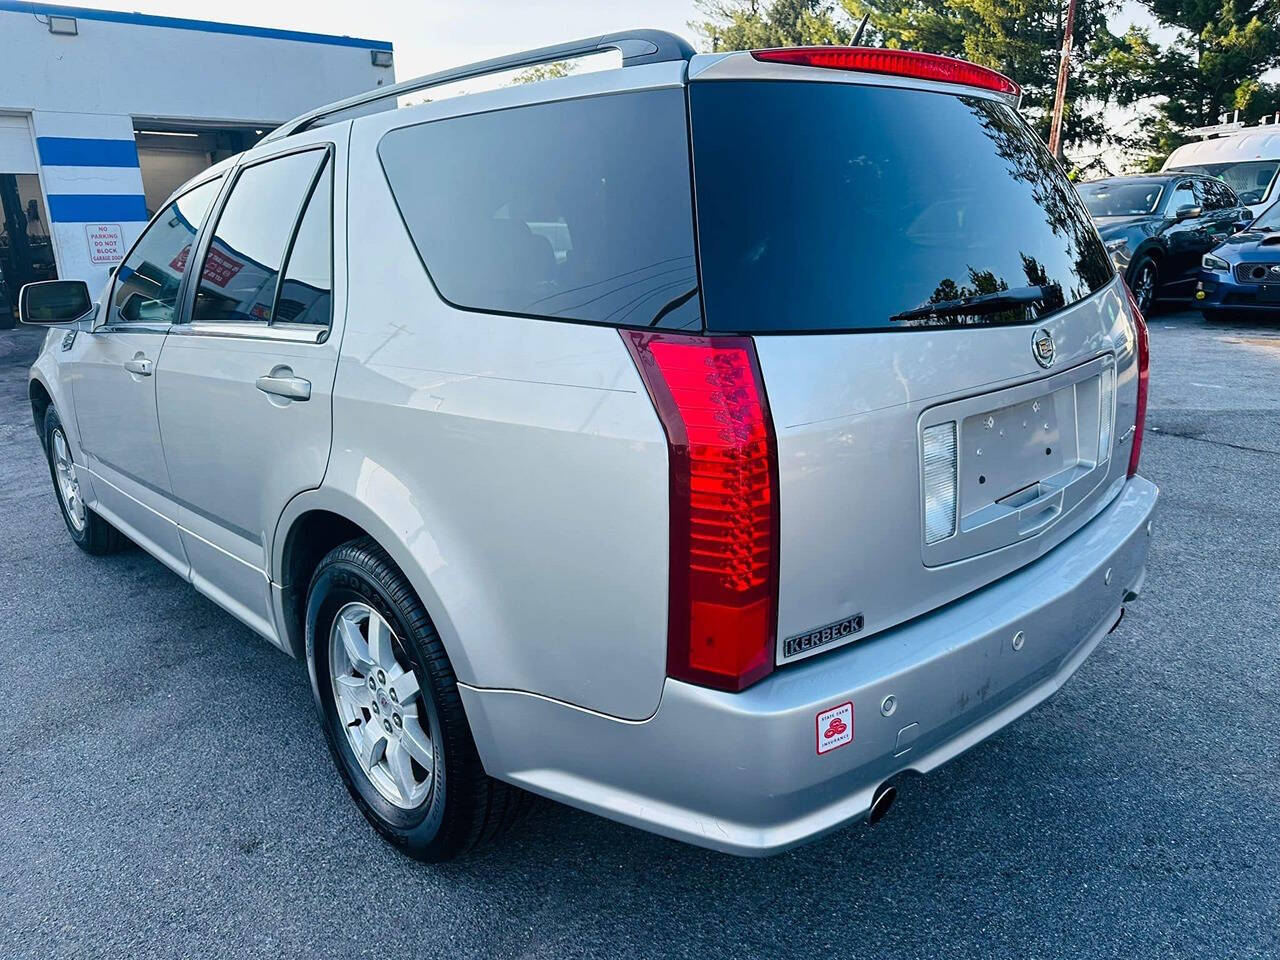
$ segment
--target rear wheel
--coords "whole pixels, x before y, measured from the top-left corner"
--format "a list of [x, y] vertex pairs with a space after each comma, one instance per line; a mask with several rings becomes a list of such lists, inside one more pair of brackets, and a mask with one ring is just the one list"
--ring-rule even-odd
[[424, 861], [445, 861], [508, 828], [529, 805], [531, 795], [486, 776], [471, 736], [450, 663], [438, 635], [414, 591], [383, 550], [367, 537], [337, 547], [319, 563], [308, 593], [306, 640], [314, 692], [332, 755], [352, 798], [375, 828], [408, 855]]
[[1145, 315], [1149, 314], [1155, 301], [1159, 285], [1159, 265], [1150, 255], [1143, 255], [1134, 263], [1129, 272], [1130, 287], [1140, 312]]
[[45, 415], [44, 426], [44, 444], [52, 478], [64, 521], [73, 540], [80, 548], [93, 555], [104, 555], [117, 551], [125, 541], [119, 532], [84, 503], [69, 440], [56, 409], [50, 404]]

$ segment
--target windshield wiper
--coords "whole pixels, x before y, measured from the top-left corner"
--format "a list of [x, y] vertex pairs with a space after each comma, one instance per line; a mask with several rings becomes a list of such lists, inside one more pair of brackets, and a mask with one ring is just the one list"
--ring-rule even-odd
[[948, 301], [935, 302], [901, 312], [890, 317], [890, 322], [898, 322], [933, 316], [981, 315], [999, 312], [1014, 307], [1044, 301], [1050, 296], [1053, 286], [1038, 285], [1017, 288]]

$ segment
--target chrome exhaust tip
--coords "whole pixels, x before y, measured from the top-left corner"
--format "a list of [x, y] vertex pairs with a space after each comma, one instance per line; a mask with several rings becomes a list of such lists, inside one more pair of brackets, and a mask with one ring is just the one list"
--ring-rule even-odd
[[867, 819], [869, 825], [875, 824], [885, 816], [896, 798], [897, 792], [896, 787], [886, 783], [878, 787], [873, 797]]

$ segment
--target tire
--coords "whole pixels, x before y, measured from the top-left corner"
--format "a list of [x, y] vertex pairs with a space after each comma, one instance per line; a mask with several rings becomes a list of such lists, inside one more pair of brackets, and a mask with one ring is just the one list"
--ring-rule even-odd
[[74, 462], [65, 429], [55, 408], [50, 404], [45, 415], [43, 436], [47, 462], [62, 516], [73, 541], [83, 550], [92, 555], [106, 555], [118, 551], [126, 542], [124, 536], [80, 500], [78, 482], [71, 467]]
[[[329, 747], [341, 777], [358, 807], [379, 833], [408, 856], [432, 863], [451, 859], [507, 830], [531, 807], [532, 795], [486, 776], [465, 716], [453, 671], [437, 631], [408, 581], [377, 543], [366, 537], [343, 544], [323, 557], [307, 590], [306, 649], [314, 694]], [[424, 760], [423, 734], [430, 744], [430, 768]], [[396, 694], [406, 687], [417, 696]]]
[[1160, 284], [1159, 263], [1149, 255], [1143, 254], [1132, 264], [1128, 272], [1128, 282], [1140, 312], [1145, 316], [1149, 316], [1156, 302]]

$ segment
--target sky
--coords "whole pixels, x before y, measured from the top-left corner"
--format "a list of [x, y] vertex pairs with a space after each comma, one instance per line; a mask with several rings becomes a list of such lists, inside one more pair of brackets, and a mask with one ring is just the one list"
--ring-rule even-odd
[[[352, 36], [390, 41], [395, 45], [396, 76], [405, 78], [480, 59], [602, 33], [642, 27], [670, 30], [697, 44], [698, 38], [687, 22], [696, 17], [693, 0], [425, 0], [370, 0], [360, 3], [319, 3], [296, 0], [220, 0], [216, 5], [196, 7], [187, 0], [82, 0], [84, 6]], [[1123, 30], [1131, 22], [1150, 22], [1136, 0], [1126, 0], [1112, 29]]]
[[[603, 33], [641, 27], [663, 29], [679, 33], [698, 46], [699, 39], [687, 23], [697, 16], [693, 0], [366, 0], [360, 3], [306, 2], [299, 0], [221, 0], [215, 5], [194, 6], [187, 0], [81, 0], [86, 6], [352, 36], [393, 42], [395, 49], [395, 73], [399, 80], [498, 55]], [[1158, 39], [1167, 40], [1171, 32], [1155, 27], [1145, 9], [1135, 0], [1125, 0], [1111, 26], [1121, 33], [1133, 22], [1149, 27]], [[1113, 124], [1131, 124], [1132, 112], [1113, 112]]]

